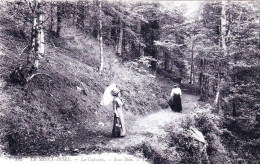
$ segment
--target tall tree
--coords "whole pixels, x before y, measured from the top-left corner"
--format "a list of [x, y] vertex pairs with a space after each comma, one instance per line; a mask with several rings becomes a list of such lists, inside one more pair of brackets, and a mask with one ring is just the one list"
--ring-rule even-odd
[[78, 1], [77, 4], [77, 25], [79, 28], [84, 29], [85, 25], [84, 21], [85, 23], [85, 2], [81, 1]]
[[57, 7], [57, 25], [56, 36], [59, 37], [60, 36], [61, 26], [62, 17], [63, 11], [62, 3], [60, 2], [58, 2]]
[[41, 6], [42, 8], [42, 4], [41, 0], [38, 0], [37, 9], [37, 19], [38, 21], [36, 26], [36, 30], [37, 38], [35, 46], [35, 57], [34, 66], [37, 70], [39, 66], [39, 61], [42, 56], [44, 56], [45, 47], [44, 44], [44, 36], [43, 21], [44, 17], [43, 12]]
[[37, 69], [38, 69], [40, 57], [43, 56], [44, 52], [44, 36], [43, 23], [44, 15], [42, 8], [42, 4], [41, 0], [34, 0], [33, 5], [30, 1], [30, 6], [32, 10], [32, 19], [31, 42], [31, 46], [32, 54], [34, 54], [34, 57], [30, 56], [32, 55], [30, 53], [28, 56], [28, 63], [32, 62], [33, 59], [34, 58], [34, 68]]
[[22, 84], [27, 83], [30, 79], [34, 77], [34, 74], [37, 70], [39, 66], [40, 58], [44, 56], [44, 52], [45, 48], [44, 43], [44, 32], [43, 25], [44, 17], [42, 1], [40, 0], [35, 0], [31, 2], [28, 2], [28, 5], [32, 12], [31, 17], [31, 26], [32, 24], [31, 33], [31, 50], [28, 56], [27, 61], [25, 64], [23, 63], [14, 70], [10, 75], [11, 81]]
[[164, 9], [164, 8], [158, 10], [157, 13], [158, 15], [160, 36], [158, 39], [160, 40], [154, 42], [157, 47], [159, 47], [159, 51], [157, 51], [158, 56], [157, 59], [162, 65], [158, 67], [157, 68], [157, 72], [158, 71], [162, 72], [168, 76], [173, 80], [176, 82], [180, 83], [182, 78], [187, 75], [186, 74], [186, 61], [185, 57], [184, 52], [186, 45], [184, 41], [185, 35], [185, 19], [182, 12], [179, 10], [177, 10], [177, 6], [176, 8], [172, 8], [171, 11], [165, 10]]
[[[37, 3], [35, 0], [35, 5], [33, 10], [32, 8], [32, 18], [33, 16], [32, 20], [32, 24], [31, 35], [31, 48], [34, 52], [36, 44], [37, 32], [37, 13], [36, 15], [37, 8], [35, 7], [37, 7], [36, 3]], [[30, 54], [28, 57], [29, 57], [28, 60], [31, 60]]]
[[227, 24], [226, 9], [227, 2], [226, 1], [222, 1], [221, 4], [222, 8], [221, 9], [221, 19], [220, 17], [221, 23], [220, 32], [221, 36], [221, 40], [220, 40], [222, 51], [223, 57], [222, 55], [222, 61], [219, 62], [219, 71], [217, 75], [217, 89], [214, 103], [217, 105], [218, 103], [220, 93], [222, 82], [222, 75], [225, 75], [225, 73], [223, 73], [224, 69], [223, 67], [224, 67], [227, 65], [222, 63], [225, 61], [223, 59], [225, 59], [227, 55], [226, 37]]
[[54, 16], [53, 11], [54, 5], [52, 1], [50, 3], [50, 22], [49, 31], [53, 32], [51, 31], [53, 31], [54, 21]]
[[120, 17], [120, 19], [119, 23], [120, 21], [119, 26], [119, 37], [117, 47], [117, 53], [120, 57], [122, 54], [122, 49], [123, 37], [124, 33], [123, 35], [124, 30], [123, 27], [123, 23]]
[[[124, 36], [123, 32], [124, 34], [124, 30], [122, 18], [122, 14], [120, 14], [118, 15], [119, 23], [119, 31], [118, 29], [119, 33], [118, 39], [117, 50], [117, 55], [121, 56], [122, 52], [123, 34]], [[122, 3], [118, 2], [118, 12], [121, 12], [121, 4]]]
[[191, 42], [191, 48], [192, 46], [191, 51], [191, 61], [190, 76], [190, 84], [194, 84], [195, 78], [195, 77], [194, 73], [195, 75], [194, 70], [194, 38], [192, 35]]
[[190, 62], [190, 69], [189, 82], [190, 84], [194, 84], [196, 78], [195, 77], [195, 66], [196, 62], [195, 59], [198, 53], [199, 49], [202, 49], [201, 45], [201, 41], [204, 36], [203, 37], [202, 30], [202, 24], [201, 20], [197, 19], [193, 19], [195, 20], [190, 20], [184, 24], [186, 33], [185, 36], [186, 51], [185, 52], [190, 56], [187, 56]]
[[218, 83], [218, 79], [220, 59], [224, 59], [223, 58], [221, 47], [221, 6], [222, 8], [221, 3], [217, 2], [208, 2], [203, 5], [202, 14], [202, 26], [200, 30], [201, 37], [199, 54], [200, 66], [199, 68], [201, 73], [200, 74], [200, 84], [201, 100], [205, 100], [209, 98], [213, 93], [212, 92], [216, 90], [215, 87], [212, 87], [210, 80], [214, 79], [215, 83]]
[[99, 42], [100, 46], [99, 44], [100, 50], [100, 65], [99, 69], [100, 73], [102, 73], [104, 65], [103, 49], [103, 43], [102, 28], [102, 0], [99, 0]]

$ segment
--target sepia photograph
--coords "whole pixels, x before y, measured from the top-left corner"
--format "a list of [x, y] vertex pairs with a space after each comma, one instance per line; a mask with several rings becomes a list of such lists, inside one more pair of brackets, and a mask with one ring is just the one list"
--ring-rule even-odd
[[260, 1], [228, 0], [140, 0], [0, 0], [0, 163], [19, 163], [34, 164], [38, 163], [81, 164], [246, 164], [260, 164]]

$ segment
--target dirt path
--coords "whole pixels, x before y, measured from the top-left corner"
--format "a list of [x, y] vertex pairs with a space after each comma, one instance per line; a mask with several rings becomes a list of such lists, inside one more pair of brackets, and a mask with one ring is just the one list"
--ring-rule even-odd
[[112, 152], [126, 152], [132, 148], [136, 148], [144, 143], [155, 142], [160, 142], [160, 138], [164, 138], [169, 133], [165, 129], [169, 128], [171, 123], [173, 125], [179, 126], [185, 116], [190, 113], [197, 106], [199, 102], [198, 101], [199, 97], [192, 95], [184, 93], [182, 97], [182, 101], [183, 109], [182, 113], [178, 113], [174, 112], [169, 108], [150, 114], [146, 116], [141, 116], [131, 115], [127, 112], [125, 115], [127, 127], [127, 135], [122, 138], [113, 138], [111, 135], [112, 125], [112, 121], [107, 123], [103, 123], [106, 125], [97, 127], [97, 131], [92, 134], [94, 135], [88, 136], [88, 140], [80, 144], [79, 149], [85, 150], [88, 154], [90, 152], [94, 153], [97, 149], [97, 151], [105, 152], [103, 151]]
[[169, 124], [173, 124], [173, 123], [177, 126], [180, 124], [185, 115], [191, 112], [198, 104], [198, 97], [193, 95], [186, 94], [184, 93], [182, 98], [183, 112], [181, 113], [174, 112], [169, 108], [160, 111], [155, 113], [153, 113], [145, 117], [137, 117], [133, 123], [129, 122], [126, 124], [130, 124], [130, 128], [128, 129], [127, 134], [124, 138], [113, 139], [109, 141], [106, 145], [101, 145], [107, 148], [114, 149], [124, 150], [130, 147], [141, 144], [146, 141], [152, 137], [158, 138], [158, 137], [166, 135], [168, 133], [164, 130]]

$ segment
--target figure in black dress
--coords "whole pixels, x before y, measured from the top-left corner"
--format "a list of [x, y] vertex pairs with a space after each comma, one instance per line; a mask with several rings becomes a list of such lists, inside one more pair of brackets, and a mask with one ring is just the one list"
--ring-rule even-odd
[[171, 97], [169, 101], [169, 104], [172, 110], [176, 112], [181, 112], [182, 110], [181, 96], [182, 94], [181, 90], [178, 86], [177, 84], [174, 84], [173, 88], [171, 92], [171, 96], [170, 94]]

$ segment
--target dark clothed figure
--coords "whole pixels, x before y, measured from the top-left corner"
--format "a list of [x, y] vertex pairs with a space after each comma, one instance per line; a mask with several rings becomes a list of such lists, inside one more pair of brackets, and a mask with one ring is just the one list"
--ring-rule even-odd
[[122, 102], [119, 98], [115, 98], [115, 100], [113, 102], [113, 107], [115, 112], [114, 115], [114, 122], [113, 126], [112, 135], [115, 137], [124, 137], [126, 133], [124, 118], [123, 113], [122, 107], [123, 103]]
[[168, 103], [169, 103], [169, 105], [173, 111], [177, 112], [181, 112], [182, 110], [181, 96], [182, 94], [180, 88], [177, 87], [177, 85], [174, 85], [174, 87], [171, 92], [171, 97]]

